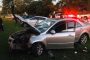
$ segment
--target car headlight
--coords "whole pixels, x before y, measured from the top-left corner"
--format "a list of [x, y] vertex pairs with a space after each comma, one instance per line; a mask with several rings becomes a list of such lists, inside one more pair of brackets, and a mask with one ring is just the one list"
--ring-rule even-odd
[[10, 40], [14, 40], [14, 38], [10, 37], [9, 38]]

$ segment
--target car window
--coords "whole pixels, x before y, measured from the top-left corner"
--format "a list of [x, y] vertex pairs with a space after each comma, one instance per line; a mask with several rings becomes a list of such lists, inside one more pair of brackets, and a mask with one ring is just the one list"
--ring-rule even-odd
[[45, 20], [45, 18], [39, 18], [39, 20]]
[[65, 29], [66, 31], [66, 22], [64, 21], [60, 21], [62, 22], [59, 22], [54, 26], [53, 27], [51, 30], [55, 30], [56, 33], [59, 33], [64, 31]]
[[27, 19], [34, 17], [32, 16], [22, 16], [22, 18]]
[[67, 30], [68, 32], [75, 31], [75, 27], [76, 23], [73, 19], [72, 21], [70, 20], [71, 21], [66, 21], [67, 23]]
[[67, 29], [75, 28], [75, 21], [67, 21]]
[[82, 25], [80, 23], [76, 22], [76, 27], [82, 27]]
[[39, 20], [39, 17], [34, 17], [29, 20]]

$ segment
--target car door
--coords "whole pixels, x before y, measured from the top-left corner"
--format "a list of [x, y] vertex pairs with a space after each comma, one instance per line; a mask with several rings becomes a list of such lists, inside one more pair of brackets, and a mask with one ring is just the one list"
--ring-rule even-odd
[[[47, 40], [46, 38], [48, 44], [48, 48], [49, 48], [53, 49], [51, 48], [55, 49], [66, 48], [72, 48], [74, 46], [75, 34], [75, 23], [70, 21], [66, 22], [67, 21], [63, 21], [58, 23], [54, 26], [55, 28], [54, 29], [56, 33], [54, 34], [48, 34]], [[51, 30], [53, 30], [52, 28]], [[72, 24], [73, 24], [73, 25], [72, 26]]]
[[75, 39], [76, 37], [75, 42], [78, 42], [79, 38], [80, 38], [81, 34], [82, 33], [84, 29], [82, 24], [81, 24], [77, 21], [76, 20], [76, 24], [75, 35], [76, 33], [75, 37]]

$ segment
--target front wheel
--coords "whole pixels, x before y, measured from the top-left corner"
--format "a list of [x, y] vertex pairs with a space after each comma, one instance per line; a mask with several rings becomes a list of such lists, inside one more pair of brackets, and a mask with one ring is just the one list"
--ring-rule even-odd
[[39, 56], [43, 54], [45, 49], [44, 45], [40, 43], [36, 43], [32, 45], [32, 52], [35, 56]]

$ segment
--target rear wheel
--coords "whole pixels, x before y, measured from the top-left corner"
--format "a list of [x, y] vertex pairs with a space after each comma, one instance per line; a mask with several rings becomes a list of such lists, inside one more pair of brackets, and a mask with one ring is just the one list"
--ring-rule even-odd
[[87, 43], [88, 39], [88, 35], [84, 34], [80, 37], [80, 41], [79, 39], [81, 45], [85, 45]]
[[78, 42], [76, 42], [74, 47], [75, 47], [76, 50], [86, 50], [87, 48], [87, 42], [89, 38], [87, 34], [83, 34], [83, 36], [82, 34]]

